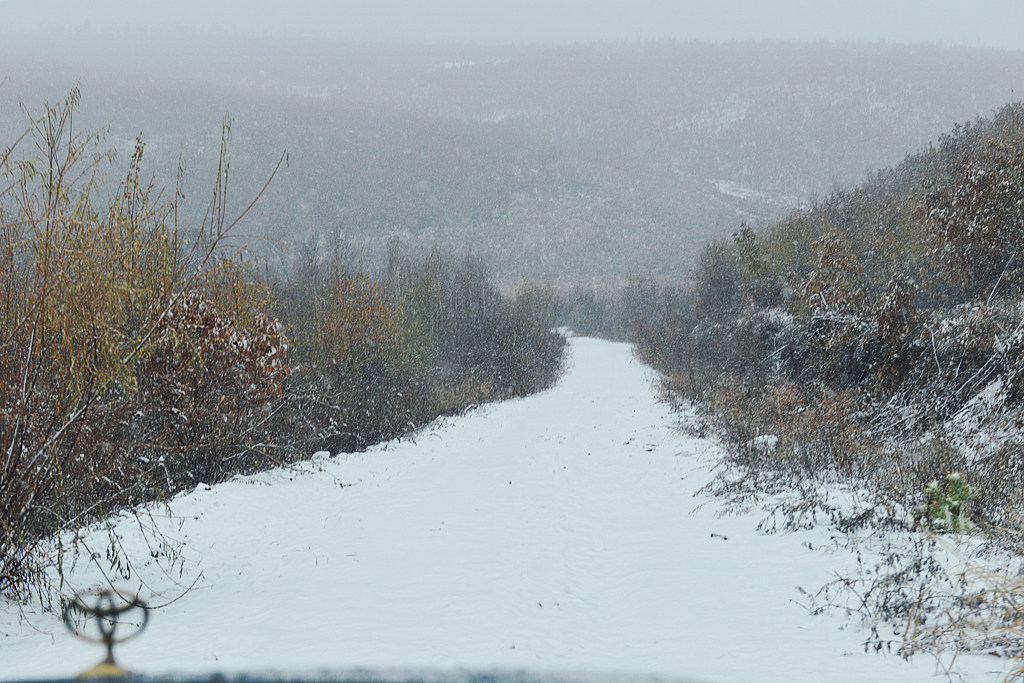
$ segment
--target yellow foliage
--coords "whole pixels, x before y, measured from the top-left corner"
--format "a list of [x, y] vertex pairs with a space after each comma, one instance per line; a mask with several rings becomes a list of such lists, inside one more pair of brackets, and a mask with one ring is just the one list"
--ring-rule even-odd
[[318, 354], [326, 364], [343, 366], [350, 369], [364, 369], [384, 363], [395, 362], [399, 359], [398, 347], [405, 334], [399, 310], [386, 294], [381, 284], [373, 281], [365, 273], [341, 270], [332, 277], [328, 298], [314, 343], [318, 347]]
[[[0, 450], [8, 454], [0, 468], [0, 591], [18, 590], [28, 573], [20, 554], [36, 538], [103, 505], [109, 495], [121, 505], [134, 485], [129, 464], [131, 426], [143, 376], [154, 355], [167, 346], [165, 316], [199, 289], [208, 289], [239, 324], [230, 320], [209, 328], [220, 337], [200, 338], [222, 364], [266, 380], [272, 392], [288, 370], [282, 364], [286, 342], [277, 325], [258, 314], [266, 290], [248, 276], [241, 261], [219, 259], [217, 250], [225, 231], [190, 251], [178, 237], [174, 205], [153, 201], [151, 187], [139, 181], [144, 147], [139, 140], [118, 190], [107, 200], [98, 200], [98, 179], [113, 155], [96, 154], [97, 135], [73, 131], [71, 117], [79, 99], [77, 89], [62, 102], [45, 110], [20, 140], [0, 152]], [[36, 149], [21, 144], [24, 139], [35, 140]], [[116, 484], [111, 478], [129, 477]]]

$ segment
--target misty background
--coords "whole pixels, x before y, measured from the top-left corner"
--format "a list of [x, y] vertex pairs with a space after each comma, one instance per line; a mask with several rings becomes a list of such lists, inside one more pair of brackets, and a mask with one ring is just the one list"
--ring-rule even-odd
[[1006, 49], [1024, 49], [1024, 7], [1011, 0], [733, 0], [435, 0], [380, 0], [376, 2], [345, 0], [217, 0], [212, 2], [199, 0], [77, 0], [0, 0], [7, 30], [29, 32], [61, 28], [82, 31], [108, 30], [165, 32], [176, 30], [199, 32], [210, 35], [296, 36], [328, 38], [355, 42], [512, 44], [644, 41], [668, 39], [716, 42], [759, 40], [790, 41], [836, 41], [951, 44]]
[[291, 160], [242, 227], [273, 266], [287, 268], [295, 247], [315, 235], [341, 237], [372, 264], [394, 237], [416, 247], [447, 247], [480, 255], [509, 287], [529, 280], [616, 285], [638, 276], [685, 280], [699, 245], [748, 225], [760, 226], [836, 190], [848, 188], [951, 130], [1016, 98], [1024, 72], [1024, 5], [1008, 2], [622, 2], [606, 1], [520, 2], [205, 2], [0, 0], [0, 140], [9, 145], [28, 125], [29, 117], [80, 84], [83, 99], [76, 126], [105, 130], [104, 144], [118, 150], [124, 167], [138, 135], [146, 142], [146, 167], [158, 185], [171, 187], [180, 159], [188, 170], [184, 216], [199, 221], [213, 182], [223, 121], [230, 120], [231, 196], [238, 210], [261, 188], [283, 150]]

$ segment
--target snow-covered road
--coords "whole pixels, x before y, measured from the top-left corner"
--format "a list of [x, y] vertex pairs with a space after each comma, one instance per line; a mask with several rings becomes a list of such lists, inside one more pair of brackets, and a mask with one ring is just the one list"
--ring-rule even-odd
[[[533, 397], [489, 406], [422, 432], [414, 439], [317, 462], [298, 471], [276, 471], [196, 491], [152, 512], [167, 533], [186, 544], [185, 584], [199, 578], [195, 588], [153, 615], [149, 631], [121, 651], [122, 663], [140, 672], [302, 670], [367, 666], [487, 667], [656, 673], [709, 681], [932, 681], [935, 661], [863, 654], [864, 633], [838, 616], [808, 616], [796, 586], [814, 590], [829, 580], [846, 555], [808, 549], [827, 543], [827, 530], [771, 535], [755, 533], [756, 515], [722, 518], [694, 492], [709, 480], [716, 450], [714, 443], [679, 434], [669, 408], [657, 402], [650, 375], [625, 345], [579, 338], [571, 340], [566, 374], [554, 389]], [[101, 653], [67, 636], [55, 618], [28, 612], [22, 620], [11, 605], [0, 607], [0, 679], [74, 674], [94, 663]], [[123, 584], [176, 592], [170, 580], [151, 565]], [[996, 660], [963, 660], [973, 680], [1003, 666]]]

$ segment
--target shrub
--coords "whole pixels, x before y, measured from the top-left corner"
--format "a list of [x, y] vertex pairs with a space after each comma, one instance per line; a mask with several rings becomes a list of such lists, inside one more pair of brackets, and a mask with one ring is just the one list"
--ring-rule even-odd
[[953, 168], [951, 182], [938, 186], [927, 195], [928, 226], [934, 241], [934, 253], [950, 279], [961, 287], [967, 297], [990, 296], [1002, 283], [1013, 292], [1019, 292], [1024, 284], [1024, 256], [1019, 253], [1024, 233], [1024, 111], [1019, 105], [1005, 107], [986, 125], [974, 131], [975, 144], [961, 144], [956, 139], [946, 141]]
[[[174, 223], [175, 205], [155, 203], [151, 187], [140, 181], [144, 145], [138, 140], [126, 173], [113, 196], [103, 200], [97, 190], [113, 156], [96, 153], [97, 136], [73, 131], [71, 122], [80, 97], [76, 89], [64, 100], [44, 111], [21, 141], [34, 140], [42, 154], [36, 158], [17, 145], [7, 148], [0, 159], [0, 256], [5, 273], [0, 279], [0, 446], [5, 454], [0, 463], [0, 590], [15, 597], [43, 588], [44, 569], [60, 560], [41, 551], [43, 539], [57, 529], [80, 525], [120, 507], [172, 493], [187, 469], [190, 478], [222, 475], [227, 470], [218, 461], [235, 453], [240, 439], [233, 429], [256, 429], [267, 397], [283, 373], [284, 339], [271, 321], [255, 316], [245, 326], [220, 314], [195, 292], [211, 283], [240, 280], [215, 274], [224, 262], [218, 251], [230, 225], [225, 224], [221, 192], [215, 194], [203, 240], [186, 245]], [[160, 478], [154, 477], [155, 462], [163, 464]]]
[[971, 520], [971, 503], [976, 497], [975, 491], [966, 481], [964, 473], [960, 471], [955, 471], [948, 474], [943, 482], [934, 479], [929, 482], [926, 488], [926, 498], [925, 512], [930, 528], [957, 533], [970, 532], [975, 526]]
[[0, 465], [0, 590], [19, 596], [37, 580], [44, 562], [34, 552], [43, 534], [68, 521], [80, 520], [110, 498], [93, 495], [93, 476], [105, 477], [121, 465], [120, 455], [106, 443], [110, 427], [123, 415], [126, 403], [135, 392], [134, 363], [147, 342], [154, 309], [171, 296], [170, 290], [153, 290], [179, 277], [174, 260], [174, 236], [148, 202], [148, 191], [136, 181], [143, 148], [138, 145], [119, 193], [105, 211], [94, 207], [93, 184], [106, 157], [94, 155], [95, 136], [71, 132], [71, 119], [80, 96], [76, 90], [32, 123], [43, 158], [27, 157], [17, 146], [6, 149], [0, 159], [0, 244], [4, 271], [0, 295], [0, 446], [5, 454]]
[[134, 449], [146, 464], [159, 465], [163, 491], [171, 493], [199, 482], [217, 482], [234, 472], [247, 470], [270, 458], [253, 445], [271, 442], [266, 426], [282, 397], [282, 386], [291, 371], [285, 361], [288, 344], [280, 325], [258, 314], [247, 328], [220, 313], [213, 303], [194, 290], [177, 299], [159, 320], [144, 357], [140, 360], [136, 406], [121, 442], [140, 444]]

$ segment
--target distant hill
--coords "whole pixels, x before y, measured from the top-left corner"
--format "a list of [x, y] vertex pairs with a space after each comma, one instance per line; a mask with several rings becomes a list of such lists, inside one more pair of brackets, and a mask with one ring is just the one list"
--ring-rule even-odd
[[273, 184], [246, 228], [253, 234], [295, 242], [317, 233], [342, 232], [353, 246], [372, 257], [395, 234], [416, 245], [451, 245], [479, 253], [505, 280], [544, 279], [620, 281], [634, 275], [685, 278], [697, 249], [706, 239], [777, 218], [802, 202], [861, 181], [869, 170], [894, 164], [956, 123], [985, 115], [1011, 99], [1013, 83], [1024, 73], [1024, 53], [936, 47], [837, 45], [643, 43], [553, 47], [407, 47], [232, 39], [209, 42], [193, 37], [102, 40], [83, 33], [53, 41], [44, 63], [28, 38], [11, 37], [0, 50], [0, 130], [8, 140], [26, 119], [16, 111], [19, 98], [36, 110], [80, 80], [84, 94], [80, 126], [109, 125], [108, 143], [126, 149], [140, 132], [148, 143], [147, 158], [161, 179], [170, 179], [181, 153], [190, 171], [188, 200], [198, 214], [209, 185], [223, 116], [232, 113], [232, 192], [239, 205], [257, 190], [283, 149], [290, 152], [290, 167]]

